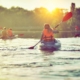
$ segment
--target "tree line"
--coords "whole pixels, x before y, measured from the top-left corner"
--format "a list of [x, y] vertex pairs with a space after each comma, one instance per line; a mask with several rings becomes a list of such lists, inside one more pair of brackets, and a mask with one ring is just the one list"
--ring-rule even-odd
[[[50, 27], [54, 27], [59, 23], [60, 23], [63, 17], [67, 12], [65, 9], [56, 8], [56, 9], [51, 12], [50, 12], [45, 8], [44, 7], [36, 8], [35, 9], [30, 11], [28, 10], [26, 10], [20, 7], [12, 7], [9, 9], [8, 9], [4, 7], [0, 6], [0, 27], [12, 28], [11, 29], [13, 30], [14, 34], [23, 33], [24, 35], [24, 37], [32, 37], [36, 38], [40, 37], [41, 33], [41, 32], [43, 29], [43, 27], [45, 23], [48, 23], [52, 26]], [[75, 32], [75, 27], [76, 25], [80, 26], [80, 8], [77, 8], [75, 12], [74, 13], [73, 17], [67, 21], [62, 23], [62, 25], [61, 23], [57, 29], [58, 31], [59, 29], [59, 33], [54, 35], [57, 37], [73, 37], [75, 33], [74, 30]]]

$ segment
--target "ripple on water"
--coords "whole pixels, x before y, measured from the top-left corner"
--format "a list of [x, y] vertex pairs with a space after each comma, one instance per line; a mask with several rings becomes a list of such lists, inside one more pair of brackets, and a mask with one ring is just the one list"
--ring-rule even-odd
[[[31, 46], [34, 46], [37, 41], [39, 40], [31, 39], [19, 39], [17, 41], [17, 39], [10, 42], [10, 45], [8, 40], [6, 43], [6, 45], [3, 45], [5, 44], [0, 42], [1, 46], [0, 47], [0, 69], [1, 73], [0, 75], [5, 76], [3, 77], [7, 76], [10, 80], [12, 80], [11, 76], [15, 78], [15, 80], [25, 80], [25, 78], [31, 80], [35, 79], [40, 80], [54, 80], [52, 79], [57, 80], [80, 80], [80, 60], [79, 55], [80, 57], [80, 51], [79, 53], [80, 48], [79, 43], [80, 43], [80, 39], [73, 39], [75, 38], [69, 39], [69, 38], [67, 39], [63, 38], [65, 39], [60, 39], [61, 43], [62, 43], [61, 50], [59, 51], [51, 51], [53, 52], [42, 51], [38, 49], [38, 46], [36, 46], [36, 48], [31, 50], [29, 49], [25, 49]], [[22, 40], [23, 40], [23, 44], [22, 41]], [[76, 42], [77, 40], [77, 44]]]

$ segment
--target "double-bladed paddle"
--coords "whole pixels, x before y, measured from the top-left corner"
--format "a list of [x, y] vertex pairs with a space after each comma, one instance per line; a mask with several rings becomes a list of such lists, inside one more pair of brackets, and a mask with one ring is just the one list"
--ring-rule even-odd
[[[72, 12], [68, 12], [63, 18], [61, 22], [54, 28], [56, 28], [63, 22], [67, 21], [68, 20], [72, 17]], [[35, 46], [40, 42], [42, 41], [39, 41], [39, 42], [34, 45], [34, 46], [27, 48], [30, 49], [34, 49]]]

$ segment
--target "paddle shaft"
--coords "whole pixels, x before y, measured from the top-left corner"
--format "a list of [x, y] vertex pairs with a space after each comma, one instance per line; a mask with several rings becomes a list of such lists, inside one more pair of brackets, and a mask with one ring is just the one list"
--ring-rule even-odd
[[68, 12], [63, 18], [61, 22], [57, 25], [54, 27], [56, 28], [63, 22], [67, 21], [68, 20], [72, 17], [72, 12]]
[[34, 49], [34, 48], [40, 41], [33, 46], [28, 48], [29, 49]]
[[42, 41], [40, 41], [38, 42], [34, 45], [34, 47], [40, 42]]

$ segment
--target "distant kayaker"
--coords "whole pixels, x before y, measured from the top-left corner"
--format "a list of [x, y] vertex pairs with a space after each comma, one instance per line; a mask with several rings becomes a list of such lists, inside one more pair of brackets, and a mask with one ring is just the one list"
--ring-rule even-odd
[[75, 37], [80, 37], [80, 26], [75, 26]]
[[9, 38], [13, 37], [13, 34], [12, 29], [8, 29], [7, 31], [8, 35]]
[[8, 37], [7, 31], [5, 26], [1, 32], [1, 38], [3, 39], [7, 39]]
[[55, 28], [53, 29], [51, 28], [49, 24], [45, 24], [44, 27], [41, 37], [41, 41], [46, 41], [44, 42], [49, 41], [55, 41], [54, 34], [54, 32], [56, 32]]

